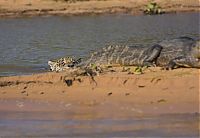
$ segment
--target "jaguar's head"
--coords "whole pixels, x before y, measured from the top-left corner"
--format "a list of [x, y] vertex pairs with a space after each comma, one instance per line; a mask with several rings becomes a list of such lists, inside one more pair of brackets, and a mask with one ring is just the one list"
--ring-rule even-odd
[[50, 60], [49, 59], [48, 64], [50, 67], [51, 71], [54, 71], [59, 72], [64, 70], [69, 69], [69, 65], [70, 65], [76, 60], [74, 58], [70, 57], [62, 57], [64, 58], [60, 58], [55, 60]]
[[77, 59], [70, 57], [64, 57], [54, 60], [49, 60], [48, 63], [49, 67], [50, 65], [50, 70], [53, 71], [59, 72], [62, 71], [67, 70], [74, 67], [74, 66], [79, 64], [81, 62], [81, 58]]

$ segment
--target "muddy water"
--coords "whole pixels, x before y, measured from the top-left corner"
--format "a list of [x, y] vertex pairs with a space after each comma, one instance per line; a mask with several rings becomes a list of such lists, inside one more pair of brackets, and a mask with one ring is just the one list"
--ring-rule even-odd
[[183, 13], [181, 14], [168, 14], [156, 16], [140, 16], [118, 15], [96, 16], [56, 17], [39, 17], [29, 18], [7, 19], [0, 19], [0, 76], [15, 75], [28, 74], [38, 72], [46, 71], [48, 67], [47, 62], [49, 59], [56, 58], [68, 55], [81, 56], [85, 56], [91, 51], [93, 51], [110, 43], [124, 43], [130, 45], [140, 44], [145, 45], [151, 44], [164, 39], [182, 36], [189, 36], [195, 38], [199, 37], [199, 13]]
[[[11, 101], [0, 99], [0, 106], [1, 110], [0, 115], [0, 137], [69, 137], [198, 137], [199, 133], [199, 114], [192, 113], [172, 114], [158, 114], [150, 115], [133, 112], [133, 110], [129, 110], [123, 111], [124, 108], [129, 109], [126, 107], [124, 107], [119, 104], [118, 105], [114, 105], [110, 103], [106, 103], [105, 105], [95, 106], [77, 106], [76, 104], [64, 102], [55, 104], [50, 102], [44, 101], [28, 100], [15, 100]], [[108, 107], [115, 110], [106, 110], [107, 106]]]

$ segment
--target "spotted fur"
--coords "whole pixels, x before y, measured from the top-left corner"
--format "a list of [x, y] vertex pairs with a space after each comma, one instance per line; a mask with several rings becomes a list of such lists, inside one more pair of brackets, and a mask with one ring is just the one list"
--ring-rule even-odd
[[60, 58], [56, 60], [50, 60], [49, 59], [48, 64], [50, 67], [51, 71], [54, 71], [59, 72], [65, 70], [66, 70], [75, 66], [75, 65], [80, 63], [81, 61], [81, 59], [76, 60], [75, 58], [69, 57], [62, 57], [64, 58]]

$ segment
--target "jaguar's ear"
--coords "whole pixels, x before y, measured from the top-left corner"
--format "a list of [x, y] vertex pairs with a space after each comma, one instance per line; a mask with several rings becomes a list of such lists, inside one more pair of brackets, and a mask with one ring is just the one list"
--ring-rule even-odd
[[50, 66], [50, 70], [54, 71], [55, 62], [51, 61], [48, 61], [48, 65]]
[[55, 63], [51, 61], [48, 61], [48, 65], [51, 66]]

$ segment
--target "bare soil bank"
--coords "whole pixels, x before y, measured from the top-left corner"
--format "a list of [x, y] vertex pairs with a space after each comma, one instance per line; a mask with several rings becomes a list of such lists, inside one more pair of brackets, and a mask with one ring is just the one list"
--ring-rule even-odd
[[[57, 1], [57, 2], [53, 0], [1, 0], [0, 3], [0, 17], [16, 17], [33, 16], [37, 16], [60, 15], [64, 15], [68, 16], [73, 15], [85, 15], [108, 14], [114, 14], [118, 13], [123, 14], [134, 14], [132, 15], [142, 14], [145, 6], [149, 1], [150, 0], [106, 0], [100, 1], [98, 0], [80, 1], [72, 3], [68, 2]], [[200, 10], [200, 6], [199, 4], [200, 0], [155, 0], [163, 9], [166, 13], [173, 12], [181, 12], [198, 11]]]
[[[166, 71], [153, 68], [140, 75], [130, 74], [126, 72], [120, 72], [120, 71], [109, 73], [94, 77], [94, 81], [89, 77], [85, 76], [73, 78], [74, 77], [68, 77], [65, 72], [59, 73], [52, 73], [54, 72], [24, 76], [2, 77], [0, 79], [0, 100], [15, 100], [19, 99], [30, 100], [49, 101], [57, 103], [66, 103], [76, 105], [80, 108], [85, 106], [84, 110], [89, 110], [92, 108], [105, 112], [111, 109], [107, 107], [113, 107], [112, 111], [123, 105], [129, 109], [134, 110], [133, 112], [141, 114], [150, 113], [152, 114], [157, 113], [192, 113], [199, 112], [199, 70], [197, 69], [176, 69], [172, 71]], [[72, 86], [68, 86], [64, 80], [73, 79]], [[5, 106], [0, 106], [0, 110], [13, 110], [13, 109], [4, 105]], [[117, 70], [121, 70], [121, 68], [117, 68]]]

